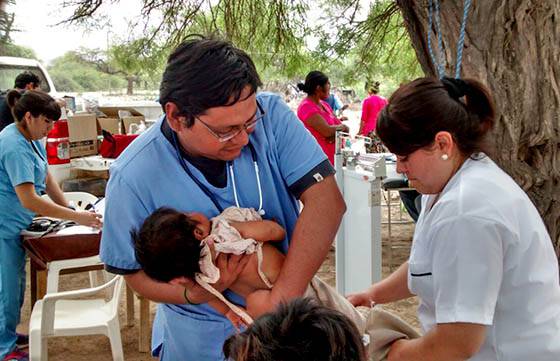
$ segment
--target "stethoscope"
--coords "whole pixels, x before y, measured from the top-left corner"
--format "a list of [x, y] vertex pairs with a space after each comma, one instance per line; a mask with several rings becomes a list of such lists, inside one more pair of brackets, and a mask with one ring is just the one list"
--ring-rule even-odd
[[[188, 167], [180, 151], [175, 131], [172, 131], [172, 135], [173, 145], [180, 163], [185, 172], [197, 185], [213, 203], [216, 208], [221, 212], [223, 212], [223, 208], [205, 185], [198, 179], [194, 176]], [[251, 154], [259, 193], [259, 207], [257, 211], [262, 217], [265, 213], [263, 207], [263, 200], [262, 191], [257, 160], [256, 150], [250, 141], [248, 144]], [[238, 208], [240, 205], [237, 193], [233, 165], [233, 161], [228, 161], [227, 164], [232, 182], [235, 203]]]

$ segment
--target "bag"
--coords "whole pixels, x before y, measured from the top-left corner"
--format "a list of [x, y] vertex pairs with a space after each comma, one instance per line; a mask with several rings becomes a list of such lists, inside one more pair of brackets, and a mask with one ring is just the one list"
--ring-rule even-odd
[[22, 236], [37, 237], [42, 237], [50, 233], [56, 232], [62, 229], [73, 226], [78, 224], [72, 221], [66, 220], [55, 219], [47, 217], [36, 217], [28, 227], [20, 233]]
[[113, 135], [109, 132], [105, 130], [102, 130], [103, 136], [103, 140], [99, 150], [99, 153], [105, 158], [117, 158], [124, 150], [138, 135]]

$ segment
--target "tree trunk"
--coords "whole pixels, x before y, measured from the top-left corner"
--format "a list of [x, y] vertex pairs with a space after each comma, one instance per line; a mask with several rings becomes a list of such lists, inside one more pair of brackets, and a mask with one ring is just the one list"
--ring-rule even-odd
[[126, 77], [127, 81], [127, 95], [133, 95], [134, 81], [135, 83], [136, 77], [137, 76], [128, 76]]
[[[475, 78], [486, 84], [492, 91], [497, 107], [497, 123], [493, 134], [495, 141], [495, 160], [527, 193], [538, 209], [547, 227], [558, 255], [560, 255], [560, 86], [560, 2], [556, 0], [505, 0], [483, 1], [472, 1], [467, 21], [461, 76]], [[430, 29], [432, 49], [437, 54], [437, 39], [434, 25], [428, 30], [428, 0], [397, 0], [419, 61], [425, 73], [431, 75], [435, 74], [428, 49], [426, 34]], [[451, 77], [455, 72], [457, 45], [463, 13], [463, 0], [440, 0], [440, 14], [444, 56], [446, 61], [446, 74]]]

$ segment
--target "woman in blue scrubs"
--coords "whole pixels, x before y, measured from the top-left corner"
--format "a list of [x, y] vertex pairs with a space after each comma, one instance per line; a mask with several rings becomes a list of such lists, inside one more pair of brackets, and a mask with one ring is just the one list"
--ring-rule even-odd
[[[29, 90], [22, 95], [17, 91], [11, 91], [7, 96], [7, 100], [16, 121], [0, 131], [0, 217], [2, 224], [0, 231], [0, 356], [3, 361], [12, 360], [27, 360], [27, 353], [20, 350], [16, 345], [16, 341], [24, 339], [21, 335], [16, 334], [16, 327], [20, 320], [20, 311], [25, 290], [25, 253], [21, 243], [20, 232], [28, 227], [35, 214], [71, 220], [84, 225], [101, 227], [100, 215], [91, 212], [71, 210], [59, 187], [48, 172], [45, 149], [38, 140], [46, 136], [52, 127], [54, 122], [60, 118], [60, 108], [53, 98], [41, 91]], [[48, 201], [39, 196], [46, 192], [54, 202]]]

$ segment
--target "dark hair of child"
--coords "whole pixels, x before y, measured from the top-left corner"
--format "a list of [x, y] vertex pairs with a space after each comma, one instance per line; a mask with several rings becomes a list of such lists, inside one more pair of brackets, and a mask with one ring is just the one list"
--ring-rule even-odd
[[173, 279], [179, 277], [193, 278], [195, 274], [200, 271], [199, 262], [201, 248], [200, 241], [195, 238], [194, 231], [197, 224], [190, 219], [186, 214], [167, 207], [161, 207], [145, 219], [139, 231], [131, 230], [131, 235], [134, 242], [136, 259], [146, 274], [152, 279], [163, 282], [168, 282]]
[[280, 305], [276, 311], [266, 314], [259, 318], [243, 332], [232, 336], [224, 344], [223, 351], [227, 360], [238, 361], [366, 361], [365, 350], [358, 329], [346, 316], [339, 312], [319, 305], [313, 300], [309, 298], [298, 298], [287, 304]]

